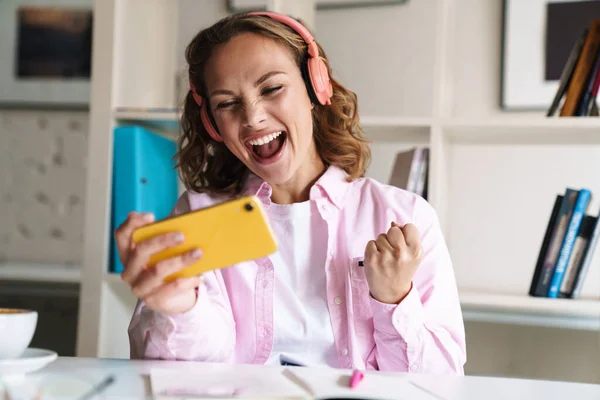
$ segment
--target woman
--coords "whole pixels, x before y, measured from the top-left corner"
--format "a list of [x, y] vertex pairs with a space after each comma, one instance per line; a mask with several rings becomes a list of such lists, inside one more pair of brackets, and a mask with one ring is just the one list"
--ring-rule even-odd
[[300, 23], [286, 16], [270, 13], [252, 13], [227, 17], [199, 33], [186, 48], [190, 85], [182, 120], [183, 132], [178, 156], [182, 177], [188, 190], [179, 200], [172, 214], [199, 209], [243, 195], [257, 195], [263, 203], [280, 248], [274, 255], [166, 284], [162, 279], [202, 256], [202, 248], [146, 269], [150, 255], [183, 240], [177, 232], [132, 245], [132, 230], [153, 220], [151, 215], [132, 214], [116, 232], [119, 253], [125, 267], [122, 277], [139, 299], [129, 330], [132, 358], [145, 358], [267, 364], [291, 363], [410, 372], [463, 374], [466, 358], [464, 329], [452, 264], [434, 210], [418, 195], [363, 177], [371, 152], [360, 132], [356, 96], [333, 78], [324, 52]]

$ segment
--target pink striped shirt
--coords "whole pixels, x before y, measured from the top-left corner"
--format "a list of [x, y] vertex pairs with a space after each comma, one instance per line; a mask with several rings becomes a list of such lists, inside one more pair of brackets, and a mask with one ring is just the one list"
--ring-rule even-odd
[[[346, 172], [332, 165], [310, 189], [310, 199], [315, 201], [327, 227], [326, 231], [313, 232], [317, 239], [328, 243], [325, 266], [327, 299], [337, 354], [337, 367], [425, 373], [447, 373], [463, 375], [466, 358], [465, 332], [452, 263], [434, 210], [424, 199], [410, 192], [366, 178], [346, 182]], [[205, 274], [205, 284], [200, 287], [196, 304], [191, 310], [179, 315], [164, 315], [147, 308], [139, 301], [129, 327], [131, 358], [262, 364], [267, 361], [273, 347], [274, 268], [270, 258], [254, 260]], [[413, 288], [399, 305], [382, 304], [371, 297], [363, 268], [358, 266], [358, 261], [363, 259], [366, 243], [388, 229], [392, 220], [400, 224], [414, 223], [420, 231], [424, 257], [413, 279]], [[223, 197], [188, 192], [181, 196], [173, 212], [177, 214], [206, 207], [227, 200]], [[256, 194], [266, 207], [270, 206], [271, 186], [252, 173], [246, 183], [243, 194]]]

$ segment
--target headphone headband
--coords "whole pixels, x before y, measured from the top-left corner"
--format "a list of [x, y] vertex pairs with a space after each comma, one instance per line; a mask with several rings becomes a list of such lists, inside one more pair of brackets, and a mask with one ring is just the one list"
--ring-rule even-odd
[[314, 38], [308, 30], [299, 22], [293, 18], [289, 17], [289, 16], [273, 12], [258, 12], [250, 12], [246, 14], [251, 15], [260, 15], [269, 17], [290, 27], [304, 39], [308, 46], [308, 52], [310, 56], [314, 58], [319, 56], [318, 49], [316, 42]]

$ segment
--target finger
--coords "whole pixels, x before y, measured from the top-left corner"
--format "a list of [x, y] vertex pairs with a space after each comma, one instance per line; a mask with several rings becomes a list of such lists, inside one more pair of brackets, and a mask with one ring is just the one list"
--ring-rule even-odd
[[153, 266], [141, 272], [132, 285], [132, 291], [135, 296], [139, 298], [143, 298], [149, 295], [158, 287], [165, 283], [164, 282], [165, 278], [196, 262], [202, 256], [202, 252], [199, 248], [194, 250], [187, 252], [179, 256], [173, 257], [160, 262]]
[[394, 249], [388, 240], [387, 235], [385, 234], [379, 234], [375, 242], [376, 245], [379, 252], [393, 252]]
[[407, 248], [407, 246], [403, 232], [398, 224], [393, 223], [387, 233], [387, 237], [390, 244], [395, 250], [399, 250], [401, 251]]
[[128, 256], [127, 254], [131, 247], [131, 236], [134, 230], [142, 226], [154, 221], [154, 216], [150, 213], [140, 214], [136, 212], [131, 212], [128, 217], [115, 231], [115, 241], [121, 261], [124, 265]]
[[409, 223], [402, 227], [402, 231], [404, 238], [404, 240], [408, 247], [412, 249], [416, 248], [420, 246], [420, 234], [417, 227], [413, 224]]
[[370, 240], [367, 244], [365, 250], [365, 258], [376, 254], [379, 252], [376, 244], [375, 240]]
[[197, 288], [203, 280], [203, 277], [199, 276], [193, 276], [195, 277], [180, 278], [160, 286], [150, 295], [143, 300], [152, 308], [156, 308], [157, 305], [161, 308], [169, 308], [168, 303], [170, 299], [175, 297], [179, 294], [189, 290]]
[[366, 266], [372, 263], [378, 255], [379, 253], [376, 244], [374, 240], [370, 240], [367, 244], [365, 248], [365, 252], [364, 257], [363, 266]]
[[122, 274], [122, 279], [131, 284], [147, 265], [147, 263], [152, 255], [168, 248], [173, 247], [183, 242], [184, 238], [183, 234], [179, 232], [173, 232], [166, 234], [158, 235], [138, 243], [131, 253], [126, 262], [125, 268]]

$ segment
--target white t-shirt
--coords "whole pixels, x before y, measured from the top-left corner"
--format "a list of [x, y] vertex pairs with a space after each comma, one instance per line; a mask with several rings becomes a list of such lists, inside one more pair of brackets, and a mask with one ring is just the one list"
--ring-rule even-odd
[[267, 364], [280, 364], [280, 357], [305, 365], [324, 365], [335, 366], [337, 358], [331, 322], [327, 303], [325, 265], [326, 260], [327, 244], [316, 239], [319, 235], [311, 235], [312, 231], [328, 229], [326, 223], [321, 217], [313, 200], [289, 205], [271, 204], [267, 211], [272, 228], [279, 244], [279, 250], [270, 257], [274, 265], [274, 347]]

